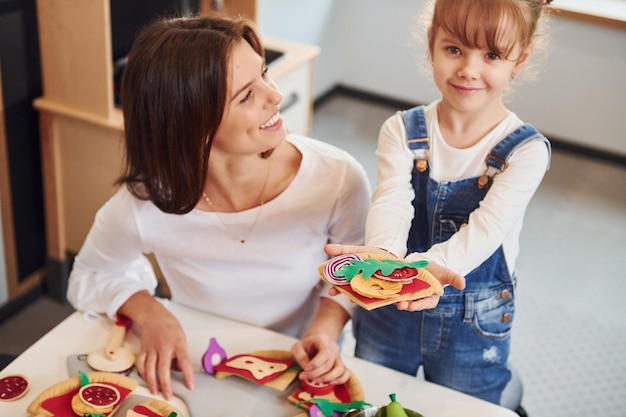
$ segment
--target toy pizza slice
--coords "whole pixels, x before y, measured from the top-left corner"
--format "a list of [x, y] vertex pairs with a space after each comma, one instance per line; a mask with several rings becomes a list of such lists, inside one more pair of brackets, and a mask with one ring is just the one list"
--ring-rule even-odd
[[27, 411], [30, 415], [40, 417], [65, 416], [93, 414], [108, 416], [113, 414], [124, 400], [137, 386], [137, 381], [119, 374], [102, 372], [95, 372], [86, 374], [81, 372], [80, 374], [67, 380], [54, 385], [44, 391], [28, 406]]
[[328, 403], [355, 404], [364, 401], [364, 392], [358, 379], [353, 373], [346, 383], [337, 385], [327, 384], [312, 384], [311, 381], [300, 380], [300, 387], [288, 397], [288, 400], [302, 408], [309, 409], [312, 405], [319, 404], [326, 402]]
[[408, 262], [401, 259], [382, 256], [377, 254], [360, 253], [358, 254], [346, 254], [335, 257], [321, 264], [318, 269], [322, 280], [332, 285], [339, 291], [364, 308], [368, 310], [406, 300], [415, 300], [435, 294], [443, 295], [443, 288], [438, 280], [424, 268], [428, 265], [427, 261]]
[[129, 409], [124, 417], [178, 417], [179, 415], [178, 411], [174, 408], [167, 402], [155, 399], [136, 405], [130, 410]]
[[237, 355], [227, 358], [219, 364], [214, 367], [216, 379], [220, 379], [230, 375], [236, 375], [250, 381], [282, 391], [297, 377], [299, 370], [294, 368], [295, 361], [293, 359], [290, 352], [279, 350], [269, 350]]

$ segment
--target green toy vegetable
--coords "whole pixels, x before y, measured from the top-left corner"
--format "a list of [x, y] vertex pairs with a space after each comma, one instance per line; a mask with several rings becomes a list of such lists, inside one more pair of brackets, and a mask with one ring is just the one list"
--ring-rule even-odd
[[386, 413], [386, 417], [409, 417], [404, 409], [404, 407], [400, 403], [396, 401], [396, 395], [397, 394], [393, 393], [389, 395], [391, 401], [385, 408]]

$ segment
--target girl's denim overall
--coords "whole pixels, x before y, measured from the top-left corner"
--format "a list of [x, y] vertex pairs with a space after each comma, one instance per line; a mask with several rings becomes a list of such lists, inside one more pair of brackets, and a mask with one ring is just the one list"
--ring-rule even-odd
[[[419, 366], [423, 364], [425, 379], [498, 404], [503, 390], [512, 376], [507, 364], [510, 348], [510, 335], [514, 314], [515, 277], [509, 274], [501, 246], [477, 268], [466, 276], [466, 290], [460, 291], [448, 286], [435, 309], [418, 312], [398, 311], [395, 304], [369, 311], [357, 309], [354, 319], [354, 331], [357, 342], [355, 356], [416, 376]], [[423, 105], [403, 112], [407, 134], [407, 143], [417, 156], [412, 181], [416, 196], [413, 202], [415, 213], [408, 241], [408, 253], [425, 252], [434, 244], [448, 239], [466, 223], [470, 213], [476, 209], [492, 184], [492, 175], [484, 176], [487, 181], [482, 189], [477, 185], [479, 177], [439, 183], [430, 178], [429, 169], [425, 161], [429, 144]], [[487, 174], [504, 170], [508, 158], [512, 152], [530, 140], [544, 140], [550, 150], [549, 142], [530, 125], [524, 125], [498, 143], [486, 159]]]

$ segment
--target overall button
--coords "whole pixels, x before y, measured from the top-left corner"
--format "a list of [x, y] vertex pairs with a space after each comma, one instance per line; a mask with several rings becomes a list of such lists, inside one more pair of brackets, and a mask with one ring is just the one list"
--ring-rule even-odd
[[499, 295], [498, 298], [504, 299], [508, 299], [511, 298], [511, 293], [508, 289], [504, 289]]
[[416, 169], [420, 172], [425, 172], [428, 167], [428, 161], [424, 159], [420, 159], [416, 160]]
[[510, 313], [506, 313], [502, 315], [501, 320], [502, 322], [507, 323], [510, 321], [511, 321], [512, 317]]

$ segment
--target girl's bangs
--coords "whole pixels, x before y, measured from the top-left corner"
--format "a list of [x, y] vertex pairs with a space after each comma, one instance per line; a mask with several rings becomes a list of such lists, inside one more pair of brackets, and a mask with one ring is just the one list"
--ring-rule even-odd
[[453, 0], [437, 0], [433, 20], [433, 28], [440, 28], [457, 39], [466, 47], [479, 49], [486, 48], [497, 53], [507, 59], [516, 45], [523, 37], [521, 28], [525, 19], [521, 14], [518, 6], [506, 1], [476, 0], [463, 1]]

